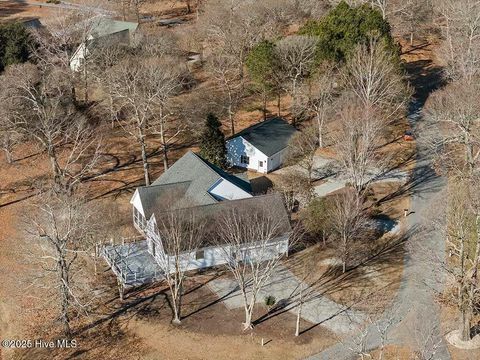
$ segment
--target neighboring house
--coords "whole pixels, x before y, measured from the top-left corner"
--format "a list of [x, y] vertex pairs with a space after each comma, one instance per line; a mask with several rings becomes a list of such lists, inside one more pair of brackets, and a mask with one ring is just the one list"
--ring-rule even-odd
[[247, 168], [262, 173], [267, 173], [276, 169], [282, 165], [284, 156], [290, 139], [297, 130], [282, 118], [272, 118], [272, 119], [261, 122], [243, 130], [230, 138], [226, 141], [227, 155], [227, 161], [233, 166]]
[[194, 153], [190, 151], [177, 161], [155, 181], [149, 186], [137, 188], [132, 198], [134, 224], [139, 231], [144, 231], [147, 221], [153, 213], [153, 209], [163, 208], [167, 210], [204, 205], [214, 204], [224, 200], [234, 200], [252, 197], [250, 183], [245, 179], [227, 173]]
[[[167, 269], [175, 263], [171, 255], [166, 252], [156, 223], [173, 212], [179, 216], [188, 216], [195, 213], [195, 218], [202, 219], [208, 228], [203, 238], [199, 249], [186, 249], [182, 255], [182, 264], [186, 270], [201, 269], [226, 263], [232, 255], [227, 245], [223, 246], [215, 236], [216, 228], [220, 224], [219, 219], [233, 209], [242, 209], [253, 215], [257, 209], [270, 212], [269, 218], [278, 217], [279, 222], [278, 235], [269, 242], [268, 249], [259, 252], [255, 243], [246, 244], [240, 251], [247, 251], [250, 258], [264, 260], [271, 256], [288, 252], [288, 244], [291, 228], [286, 210], [280, 195], [274, 194], [253, 197], [248, 180], [229, 174], [190, 151], [175, 163], [151, 185], [137, 188], [131, 200], [134, 224], [138, 231], [146, 237], [148, 255], [149, 261], [157, 264], [162, 269]], [[128, 259], [116, 259], [117, 263], [127, 264]], [[143, 273], [143, 278], [157, 278], [157, 271], [155, 275], [147, 276]], [[130, 279], [132, 275], [116, 275], [125, 279]], [[115, 263], [111, 263], [112, 269], [115, 269]], [[117, 265], [117, 272], [122, 273]], [[112, 247], [107, 251], [112, 252]], [[123, 266], [128, 270], [129, 266]]]
[[116, 43], [129, 45], [131, 39], [138, 27], [138, 23], [128, 22], [115, 20], [102, 16], [92, 19], [88, 25], [91, 29], [87, 36], [87, 40], [79, 45], [70, 60], [70, 68], [74, 71], [79, 71], [86, 58], [90, 53], [90, 49], [94, 46], [99, 46], [99, 44], [112, 44]]

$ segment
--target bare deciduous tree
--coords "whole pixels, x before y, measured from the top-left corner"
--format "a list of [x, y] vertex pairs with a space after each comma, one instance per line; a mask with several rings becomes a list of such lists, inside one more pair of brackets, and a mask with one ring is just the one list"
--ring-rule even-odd
[[92, 232], [95, 228], [96, 216], [86, 204], [82, 198], [53, 192], [48, 192], [41, 195], [33, 207], [33, 217], [27, 220], [26, 232], [35, 246], [31, 253], [31, 262], [35, 267], [35, 275], [34, 282], [48, 292], [47, 298], [52, 302], [48, 303], [57, 307], [64, 334], [69, 338], [71, 334], [71, 321], [74, 316], [80, 315], [88, 310], [88, 283], [83, 279], [87, 276], [84, 272], [85, 268], [79, 265], [80, 260], [89, 249], [90, 239], [95, 236]]
[[11, 124], [15, 126], [16, 130], [32, 140], [47, 154], [50, 161], [52, 177], [58, 189], [63, 189], [71, 192], [84, 176], [92, 170], [98, 159], [98, 150], [100, 142], [87, 118], [77, 110], [72, 102], [70, 85], [63, 77], [63, 71], [55, 68], [47, 70], [38, 68], [31, 64], [10, 66], [2, 77], [7, 90], [3, 98], [3, 105], [8, 110]]
[[294, 125], [299, 113], [299, 89], [303, 81], [312, 73], [315, 62], [315, 57], [317, 40], [313, 37], [307, 36], [296, 35], [284, 38], [278, 42], [275, 49], [279, 62], [282, 76], [285, 80], [285, 91], [292, 97], [292, 105], [293, 119]]
[[274, 185], [275, 190], [283, 195], [284, 201], [288, 212], [290, 213], [294, 212], [297, 208], [308, 204], [313, 196], [313, 188], [309, 179], [303, 172], [297, 171], [286, 171], [278, 176]]
[[274, 32], [273, 28], [274, 26], [260, 4], [256, 1], [248, 0], [230, 0], [226, 1], [218, 0], [210, 0], [205, 3], [203, 13], [199, 20], [199, 28], [204, 34], [206, 42], [211, 49], [217, 53], [221, 53], [231, 58], [235, 63], [237, 73], [243, 78], [245, 61], [249, 50], [268, 33]]
[[13, 154], [13, 150], [16, 144], [20, 143], [24, 136], [19, 130], [16, 120], [15, 116], [11, 116], [8, 106], [5, 106], [8, 101], [8, 98], [4, 98], [5, 95], [0, 88], [0, 106], [0, 116], [0, 147], [5, 153], [6, 159], [8, 164], [12, 164], [14, 160]]
[[174, 314], [173, 323], [180, 324], [181, 320], [181, 302], [183, 294], [186, 273], [195, 260], [196, 252], [203, 244], [205, 233], [205, 221], [198, 216], [193, 210], [188, 209], [179, 211], [170, 211], [165, 214], [158, 221], [158, 236], [155, 229], [147, 229], [151, 234], [152, 237], [158, 239], [156, 243], [155, 256], [164, 275], [166, 281], [169, 287], [172, 299], [171, 304]]
[[478, 75], [480, 68], [480, 2], [473, 0], [442, 0], [436, 7], [443, 19], [440, 26], [444, 37], [444, 41], [439, 51], [439, 56], [446, 64], [446, 72], [449, 77], [453, 79], [464, 79], [468, 82], [473, 82]]
[[426, 138], [441, 160], [441, 164], [449, 170], [463, 170], [467, 168], [470, 173], [478, 168], [478, 162], [480, 154], [480, 88], [476, 83], [462, 82], [457, 82], [449, 85], [444, 89], [436, 91], [429, 99], [425, 108], [426, 116]]
[[410, 42], [410, 46], [413, 46], [414, 38], [415, 34], [417, 37], [422, 28], [422, 26], [429, 22], [430, 17], [433, 12], [432, 4], [430, 1], [418, 0], [407, 0], [402, 8], [398, 10], [398, 14], [400, 19], [400, 30], [403, 30], [402, 33], [409, 36]]
[[306, 84], [302, 90], [304, 94], [304, 106], [314, 113], [317, 124], [318, 132], [318, 141], [319, 147], [324, 147], [324, 134], [325, 126], [330, 115], [331, 110], [333, 110], [333, 105], [337, 85], [333, 67], [328, 65], [320, 71]]
[[300, 167], [306, 171], [309, 183], [312, 183], [315, 153], [318, 148], [318, 131], [316, 126], [310, 126], [293, 135], [290, 141], [289, 140], [287, 151], [285, 157], [285, 163], [291, 165], [295, 165]]
[[234, 115], [242, 95], [243, 85], [243, 79], [236, 65], [236, 59], [228, 55], [222, 54], [211, 56], [210, 68], [212, 75], [223, 93], [225, 94], [225, 104], [224, 106], [229, 120], [231, 135], [235, 135], [235, 124]]
[[480, 297], [480, 286], [478, 276], [478, 271], [480, 264], [480, 201], [478, 197], [479, 187], [478, 179], [465, 174], [453, 175], [448, 184], [446, 193], [440, 205], [444, 210], [438, 218], [433, 221], [436, 229], [443, 229], [451, 257], [448, 263], [441, 259], [437, 259], [443, 269], [448, 274], [456, 289], [453, 295], [453, 299], [460, 313], [460, 319], [459, 324], [461, 340], [466, 341], [470, 340], [473, 315], [478, 309], [478, 301]]
[[148, 155], [147, 148], [147, 136], [153, 132], [159, 134], [163, 149], [164, 157], [164, 168], [168, 169], [168, 145], [178, 134], [181, 128], [177, 128], [173, 133], [169, 133], [167, 105], [172, 96], [178, 93], [183, 85], [184, 75], [176, 64], [174, 60], [162, 58], [158, 59], [150, 58], [139, 59], [135, 58], [127, 58], [110, 68], [106, 77], [108, 90], [112, 97], [115, 110], [115, 115], [123, 112], [126, 117], [125, 121], [119, 120], [120, 124], [126, 132], [134, 138], [140, 146], [146, 186], [150, 184]]
[[370, 111], [354, 105], [347, 105], [340, 114], [340, 128], [332, 137], [340, 165], [344, 174], [355, 190], [359, 193], [366, 189], [372, 171], [380, 171], [387, 163], [389, 159], [384, 156], [379, 156], [377, 152], [378, 143], [384, 130], [385, 125], [382, 119], [377, 114]]
[[351, 250], [352, 245], [362, 234], [368, 227], [370, 223], [364, 211], [362, 198], [355, 191], [346, 191], [332, 198], [329, 208], [330, 210], [327, 216], [328, 228], [337, 241], [336, 246], [338, 249], [342, 263], [342, 270], [345, 274], [352, 256]]
[[404, 111], [409, 99], [409, 94], [402, 75], [396, 62], [394, 55], [389, 52], [380, 38], [372, 37], [368, 44], [360, 44], [354, 53], [348, 60], [343, 73], [343, 76], [347, 89], [353, 93], [360, 101], [363, 107], [367, 109], [375, 109], [383, 114], [387, 122], [392, 120], [396, 115], [400, 114]]
[[[226, 261], [226, 265], [235, 278], [242, 296], [245, 314], [244, 330], [252, 328], [252, 316], [259, 293], [277, 267], [281, 259], [287, 252], [289, 248], [279, 249], [285, 238], [293, 239], [288, 219], [266, 201], [265, 206], [251, 207], [232, 207], [226, 211], [219, 221], [218, 226], [219, 237]], [[279, 202], [282, 207], [281, 200], [275, 197], [275, 201]]]

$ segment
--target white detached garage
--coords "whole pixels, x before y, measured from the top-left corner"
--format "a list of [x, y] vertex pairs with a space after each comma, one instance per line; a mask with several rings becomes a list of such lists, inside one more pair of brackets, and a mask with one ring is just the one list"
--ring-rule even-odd
[[246, 168], [263, 173], [267, 173], [280, 167], [283, 162], [283, 158], [287, 148], [289, 140], [297, 130], [285, 120], [281, 118], [273, 118], [268, 120], [261, 122], [243, 130], [227, 140], [226, 144], [227, 152], [227, 161], [233, 166]]

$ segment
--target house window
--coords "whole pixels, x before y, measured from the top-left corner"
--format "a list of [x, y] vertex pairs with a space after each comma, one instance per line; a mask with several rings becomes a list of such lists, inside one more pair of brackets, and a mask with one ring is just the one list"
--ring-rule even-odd
[[195, 255], [195, 259], [198, 260], [204, 259], [205, 255], [205, 251], [203, 250], [198, 250]]
[[248, 165], [249, 163], [249, 157], [245, 155], [241, 155], [241, 159], [240, 160], [242, 164], [244, 164]]
[[259, 168], [263, 168], [264, 164], [264, 162], [263, 161], [259, 161]]

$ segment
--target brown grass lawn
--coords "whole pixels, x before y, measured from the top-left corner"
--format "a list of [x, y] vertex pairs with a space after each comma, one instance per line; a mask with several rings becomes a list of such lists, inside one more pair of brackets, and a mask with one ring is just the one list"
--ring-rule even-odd
[[[368, 245], [371, 250], [372, 257], [346, 273], [342, 275], [340, 264], [335, 262], [336, 256], [336, 251], [328, 242], [324, 246], [320, 238], [316, 245], [307, 248], [291, 256], [286, 265], [300, 278], [311, 284], [313, 289], [327, 296], [335, 301], [369, 313], [373, 315], [383, 311], [391, 302], [396, 295], [403, 271], [403, 263], [405, 252], [402, 237], [405, 225], [404, 209], [409, 207], [410, 199], [408, 194], [402, 194], [391, 199], [386, 199], [390, 194], [394, 194], [399, 189], [399, 185], [394, 183], [381, 183], [372, 185], [372, 192], [366, 205], [377, 209], [377, 212], [387, 216], [400, 222], [401, 232], [397, 235], [386, 235], [380, 238], [368, 240]], [[377, 200], [380, 204], [374, 204]], [[308, 264], [306, 269], [304, 263]]]

